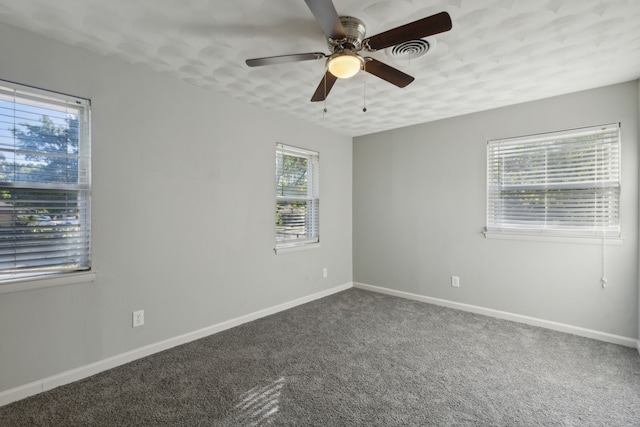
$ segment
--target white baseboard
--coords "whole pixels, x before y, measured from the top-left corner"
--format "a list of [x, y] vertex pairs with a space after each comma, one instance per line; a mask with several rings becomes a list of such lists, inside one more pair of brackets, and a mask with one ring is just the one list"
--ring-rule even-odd
[[421, 295], [366, 284], [362, 283], [354, 282], [352, 287], [409, 299], [460, 310], [488, 316], [527, 324], [567, 333], [634, 348], [636, 347], [640, 353], [640, 342], [636, 339], [570, 325], [522, 315], [466, 304], [453, 301], [429, 297]]
[[286, 310], [324, 297], [352, 288], [352, 282], [287, 302], [201, 329], [136, 349], [114, 356], [49, 377], [4, 391], [0, 392], [0, 406], [76, 381], [153, 354], [229, 329], [254, 320]]

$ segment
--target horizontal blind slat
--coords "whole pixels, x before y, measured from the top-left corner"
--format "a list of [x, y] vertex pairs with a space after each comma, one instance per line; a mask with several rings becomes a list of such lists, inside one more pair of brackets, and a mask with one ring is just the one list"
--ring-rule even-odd
[[19, 271], [21, 277], [34, 273], [66, 271], [70, 269], [89, 269], [91, 260], [90, 187], [89, 101], [0, 81], [0, 280]]
[[620, 161], [619, 129], [616, 124], [587, 129], [506, 140], [489, 141], [487, 145], [487, 230], [570, 230], [572, 234], [582, 229], [588, 236], [599, 230], [604, 234], [619, 231]]
[[318, 153], [308, 150], [278, 144], [276, 150], [276, 245], [304, 244], [318, 241], [319, 217], [318, 170], [319, 157]]

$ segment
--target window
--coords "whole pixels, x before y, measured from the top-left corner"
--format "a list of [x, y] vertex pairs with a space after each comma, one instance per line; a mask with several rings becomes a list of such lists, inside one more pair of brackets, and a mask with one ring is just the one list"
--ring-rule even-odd
[[90, 248], [90, 154], [89, 101], [0, 81], [0, 281], [26, 278], [89, 269], [91, 265]]
[[487, 233], [539, 234], [583, 237], [620, 236], [619, 216], [620, 194], [620, 148], [619, 125], [615, 124], [553, 133], [501, 140], [489, 141], [487, 148]]
[[277, 144], [276, 151], [276, 210], [275, 214], [276, 232], [276, 249], [300, 246], [319, 242], [319, 153], [285, 145]]

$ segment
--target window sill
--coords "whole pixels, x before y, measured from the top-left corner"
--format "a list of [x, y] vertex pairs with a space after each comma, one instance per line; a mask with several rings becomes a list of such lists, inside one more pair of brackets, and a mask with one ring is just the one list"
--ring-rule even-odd
[[484, 231], [483, 233], [486, 239], [508, 240], [529, 241], [551, 243], [587, 244], [590, 245], [602, 245], [604, 239], [604, 243], [608, 246], [621, 246], [625, 239], [618, 237], [579, 237], [571, 236], [549, 235], [541, 235], [510, 233], [501, 233]]
[[273, 249], [276, 254], [281, 254], [286, 253], [302, 251], [316, 249], [320, 247], [320, 242], [316, 243], [309, 243], [300, 245], [277, 247]]
[[0, 283], [0, 294], [7, 293], [39, 289], [53, 287], [84, 283], [93, 283], [95, 280], [95, 271], [81, 271], [81, 272], [58, 274], [60, 275], [51, 275], [34, 278], [17, 279]]

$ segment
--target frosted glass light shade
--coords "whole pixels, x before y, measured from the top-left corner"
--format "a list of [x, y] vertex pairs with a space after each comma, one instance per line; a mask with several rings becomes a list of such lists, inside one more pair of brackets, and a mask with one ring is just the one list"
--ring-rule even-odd
[[330, 58], [327, 65], [330, 73], [338, 78], [349, 78], [355, 75], [362, 67], [362, 59], [356, 55], [352, 54], [342, 54]]

